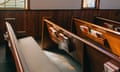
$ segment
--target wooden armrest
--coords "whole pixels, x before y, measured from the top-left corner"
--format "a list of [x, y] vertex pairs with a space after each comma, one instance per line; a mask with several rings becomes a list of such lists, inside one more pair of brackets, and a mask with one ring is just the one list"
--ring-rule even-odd
[[17, 31], [16, 34], [17, 38], [21, 38], [29, 36], [28, 35], [26, 31]]

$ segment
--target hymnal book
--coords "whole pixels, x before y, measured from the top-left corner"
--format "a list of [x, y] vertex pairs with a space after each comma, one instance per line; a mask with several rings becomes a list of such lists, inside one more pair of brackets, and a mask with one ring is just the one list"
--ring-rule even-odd
[[89, 28], [87, 26], [81, 25], [80, 24], [80, 29], [82, 32], [89, 33]]
[[104, 72], [119, 72], [119, 67], [108, 61], [109, 62], [104, 63]]

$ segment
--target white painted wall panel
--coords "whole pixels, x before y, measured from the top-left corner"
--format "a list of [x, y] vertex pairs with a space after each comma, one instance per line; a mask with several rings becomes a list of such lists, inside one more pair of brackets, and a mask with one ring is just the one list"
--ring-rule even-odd
[[80, 9], [81, 7], [81, 0], [30, 0], [30, 8], [33, 9]]
[[100, 0], [100, 9], [120, 9], [120, 0]]

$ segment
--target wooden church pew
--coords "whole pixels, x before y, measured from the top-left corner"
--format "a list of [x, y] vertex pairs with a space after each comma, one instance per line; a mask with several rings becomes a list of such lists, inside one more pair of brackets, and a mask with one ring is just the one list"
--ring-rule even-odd
[[120, 32], [120, 22], [119, 22], [105, 18], [101, 17], [96, 17], [95, 16], [94, 21], [93, 23], [107, 28]]
[[[119, 54], [120, 54], [119, 49], [120, 45], [119, 43], [120, 37], [119, 38], [120, 27], [120, 22], [119, 22], [105, 18], [101, 17], [95, 17], [94, 22], [95, 24], [101, 26], [105, 28], [112, 29], [110, 30], [116, 31], [117, 34], [111, 34], [110, 32], [106, 32], [108, 33], [104, 35], [107, 37], [107, 38], [111, 46], [113, 51]], [[115, 51], [114, 47], [117, 48]], [[115, 33], [114, 31], [113, 33]], [[112, 42], [111, 43], [111, 41], [112, 41]]]
[[[119, 47], [120, 43], [120, 36], [119, 38], [120, 33], [118, 32], [116, 32], [112, 30], [99, 26], [88, 22], [80, 19], [78, 18], [72, 18], [72, 22], [74, 27], [76, 27], [73, 29], [77, 29], [73, 32], [76, 34], [80, 37], [89, 41], [93, 44], [98, 46], [97, 48], [95, 47], [91, 47], [87, 45], [86, 45], [85, 49], [86, 59], [89, 61], [85, 64], [89, 69], [90, 71], [88, 72], [104, 72], [104, 65], [106, 65], [106, 62], [110, 62], [116, 65], [116, 67], [117, 65], [119, 69], [120, 65], [120, 60], [119, 55], [120, 57], [119, 51], [120, 45]], [[101, 34], [97, 36], [96, 33]], [[105, 45], [106, 43], [107, 45], [107, 46]], [[107, 40], [107, 44], [106, 42]], [[88, 67], [87, 65], [88, 63]], [[92, 30], [94, 31], [91, 31]], [[94, 33], [91, 33], [92, 32]]]
[[[78, 39], [80, 38], [70, 32], [59, 26], [55, 23], [54, 22], [53, 20], [46, 18], [43, 19], [43, 24], [42, 29], [43, 27], [42, 32], [42, 48], [46, 49], [49, 48], [59, 48], [59, 43], [61, 39], [59, 36], [61, 32], [61, 34], [62, 34], [69, 39], [69, 46], [67, 47], [74, 48], [72, 50], [76, 52], [74, 54], [76, 55], [72, 55], [69, 53], [72, 53], [72, 51], [71, 51], [68, 53], [65, 49], [62, 50], [64, 50], [79, 62], [82, 66], [82, 70], [81, 71], [83, 72], [84, 64], [83, 65], [84, 61], [84, 56], [83, 58], [84, 54], [84, 50], [83, 52], [84, 47], [84, 43], [80, 40]], [[56, 32], [56, 35], [52, 33], [50, 29], [53, 28], [55, 31], [52, 32]]]
[[[77, 44], [82, 41], [77, 40], [76, 38], [71, 38], [74, 37], [74, 34], [73, 34], [61, 27], [54, 23], [54, 21], [50, 19], [46, 18], [44, 18], [43, 21], [44, 22], [42, 28], [43, 28], [42, 31], [42, 43], [41, 41], [42, 44], [41, 45], [43, 49], [52, 48], [58, 48], [59, 47], [59, 43], [62, 39], [63, 36], [67, 41], [68, 38], [69, 47], [71, 47], [71, 51], [74, 50], [72, 51], [76, 50], [76, 48], [74, 44], [76, 44], [74, 42], [76, 41]], [[83, 44], [81, 42], [81, 45], [79, 44], [81, 47], [80, 49], [82, 49]], [[82, 60], [82, 56], [80, 56], [80, 62]], [[51, 29], [54, 29], [52, 33]], [[84, 52], [81, 50], [80, 50], [80, 51]]]
[[6, 21], [6, 26], [8, 37], [7, 39], [9, 44], [8, 44], [10, 48], [10, 50], [13, 56], [15, 62], [16, 68], [17, 69], [16, 72], [60, 72], [58, 68], [54, 65], [44, 53], [42, 49], [33, 38], [34, 37], [29, 36], [21, 38], [18, 39], [15, 34], [13, 28], [12, 30], [12, 26], [7, 22]]
[[[96, 44], [92, 43], [90, 43], [92, 42], [84, 38], [78, 36], [70, 32], [59, 26], [49, 19], [45, 18], [43, 20], [42, 33], [43, 31], [42, 36], [42, 46], [44, 49], [49, 48], [58, 48], [59, 38], [59, 33], [61, 33], [70, 39], [71, 39], [72, 43], [71, 41], [71, 44], [76, 51], [76, 54], [80, 63], [82, 66], [82, 72], [104, 72], [104, 64], [106, 64], [106, 62], [111, 63], [117, 67], [119, 68], [120, 66], [120, 61], [119, 57], [111, 53], [111, 52], [104, 49], [100, 46]], [[49, 32], [49, 27], [51, 28], [52, 26], [53, 30], [54, 28], [53, 33], [50, 34], [51, 30]]]

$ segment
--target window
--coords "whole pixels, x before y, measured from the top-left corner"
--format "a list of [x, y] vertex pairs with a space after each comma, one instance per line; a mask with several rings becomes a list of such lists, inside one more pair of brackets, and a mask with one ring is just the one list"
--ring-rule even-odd
[[0, 9], [27, 9], [27, 0], [0, 0]]
[[82, 0], [82, 8], [84, 9], [85, 8], [89, 8], [98, 9], [99, 5], [98, 6], [99, 2], [98, 0]]

